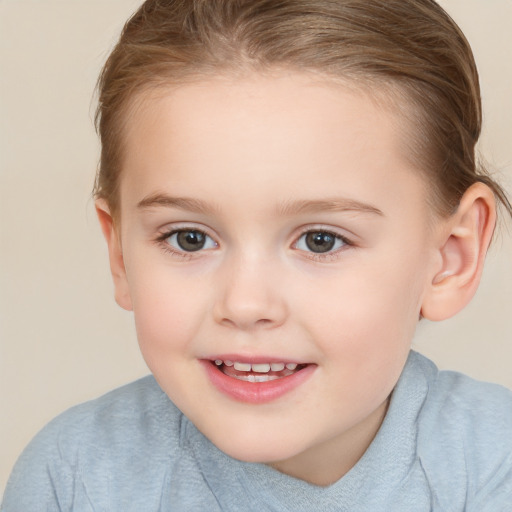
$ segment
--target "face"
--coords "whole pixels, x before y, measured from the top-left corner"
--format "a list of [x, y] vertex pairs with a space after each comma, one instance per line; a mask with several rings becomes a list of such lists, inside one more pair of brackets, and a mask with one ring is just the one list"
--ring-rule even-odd
[[250, 76], [242, 80], [214, 79], [164, 91], [147, 98], [130, 119], [120, 189], [119, 275], [116, 281], [118, 301], [127, 309], [133, 309], [141, 352], [161, 387], [193, 423], [220, 449], [238, 459], [268, 463], [289, 474], [323, 485], [343, 475], [365, 451], [383, 420], [389, 396], [404, 366], [423, 300], [434, 271], [433, 233], [424, 183], [403, 153], [399, 119], [364, 95], [305, 75], [268, 76]]

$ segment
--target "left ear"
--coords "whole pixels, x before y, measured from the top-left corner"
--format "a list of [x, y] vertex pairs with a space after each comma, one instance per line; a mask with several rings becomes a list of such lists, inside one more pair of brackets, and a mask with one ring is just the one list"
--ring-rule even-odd
[[421, 314], [425, 318], [436, 321], [443, 320], [453, 316], [466, 306], [474, 295], [479, 284], [486, 255], [496, 223], [496, 206], [493, 191], [486, 185], [477, 181], [465, 192], [455, 213], [447, 219], [439, 250], [441, 265], [428, 288], [422, 303]]

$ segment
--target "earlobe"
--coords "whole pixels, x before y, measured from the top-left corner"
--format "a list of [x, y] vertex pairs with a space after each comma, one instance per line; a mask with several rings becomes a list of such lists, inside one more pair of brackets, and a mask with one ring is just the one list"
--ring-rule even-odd
[[107, 203], [102, 199], [98, 199], [95, 204], [97, 214], [103, 234], [107, 243], [110, 263], [110, 267], [114, 285], [115, 295], [115, 300], [123, 309], [132, 310], [132, 305], [126, 273], [121, 243], [119, 234], [116, 228]]
[[439, 253], [441, 265], [435, 274], [423, 300], [421, 313], [423, 317], [436, 321], [448, 318], [456, 314], [467, 305], [476, 292], [481, 276], [485, 258], [494, 230], [496, 219], [496, 208], [494, 195], [490, 188], [482, 183], [478, 182], [471, 186], [464, 194], [457, 210], [444, 224], [446, 229], [440, 242]]

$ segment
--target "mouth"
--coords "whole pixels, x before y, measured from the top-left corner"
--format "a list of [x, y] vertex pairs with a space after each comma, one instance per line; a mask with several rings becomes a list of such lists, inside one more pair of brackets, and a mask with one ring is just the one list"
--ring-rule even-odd
[[223, 374], [236, 379], [248, 382], [256, 383], [267, 382], [287, 377], [305, 368], [308, 365], [296, 363], [275, 362], [261, 363], [250, 363], [227, 360], [216, 359], [213, 363]]
[[210, 381], [218, 391], [235, 400], [247, 403], [258, 404], [272, 401], [295, 389], [307, 380], [313, 373], [318, 365], [311, 363], [306, 363], [278, 361], [269, 361], [259, 360], [250, 362], [246, 360], [240, 361], [236, 358], [220, 357], [211, 360], [207, 359], [201, 361], [205, 368]]

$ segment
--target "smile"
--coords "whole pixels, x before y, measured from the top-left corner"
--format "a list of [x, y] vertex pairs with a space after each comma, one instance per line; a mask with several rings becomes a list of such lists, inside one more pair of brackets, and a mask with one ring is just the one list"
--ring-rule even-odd
[[286, 377], [302, 369], [306, 365], [300, 365], [296, 363], [273, 362], [271, 363], [249, 363], [216, 359], [215, 364], [224, 374], [230, 377], [248, 382], [266, 382]]
[[309, 378], [317, 367], [317, 364], [306, 364], [291, 362], [264, 362], [260, 359], [256, 362], [238, 361], [234, 358], [217, 358], [213, 360], [205, 360], [201, 361], [212, 384], [222, 393], [235, 400], [248, 403], [263, 403], [275, 400], [298, 387]]

